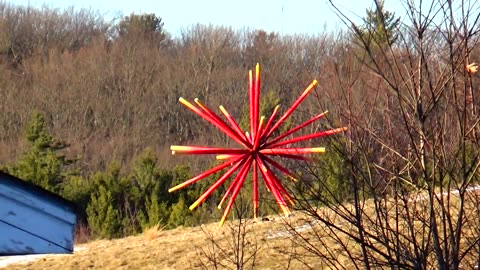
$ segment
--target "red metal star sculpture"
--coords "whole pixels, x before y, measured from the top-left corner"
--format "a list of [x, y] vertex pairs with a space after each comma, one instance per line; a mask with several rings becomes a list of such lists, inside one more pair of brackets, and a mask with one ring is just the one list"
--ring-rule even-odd
[[255, 219], [258, 207], [258, 171], [259, 169], [267, 189], [272, 193], [277, 203], [286, 215], [291, 214], [285, 200], [293, 204], [293, 200], [272, 170], [272, 166], [291, 178], [295, 179], [295, 176], [284, 167], [271, 158], [276, 156], [300, 160], [310, 160], [301, 154], [316, 153], [323, 153], [326, 149], [322, 147], [312, 148], [285, 148], [284, 146], [309, 139], [321, 137], [344, 131], [346, 127], [324, 131], [283, 140], [286, 137], [323, 117], [326, 112], [320, 114], [297, 126], [274, 138], [270, 138], [273, 133], [293, 112], [318, 83], [314, 80], [280, 118], [273, 124], [280, 106], [276, 106], [267, 122], [263, 116], [258, 119], [259, 111], [260, 83], [260, 69], [257, 63], [254, 80], [251, 69], [249, 73], [250, 128], [250, 133], [242, 131], [237, 123], [224, 107], [220, 105], [220, 110], [227, 120], [228, 124], [214, 112], [197, 99], [194, 100], [198, 107], [182, 98], [178, 100], [188, 108], [215, 126], [244, 148], [223, 148], [171, 145], [172, 154], [216, 154], [218, 159], [227, 159], [224, 163], [202, 173], [168, 190], [171, 192], [183, 188], [225, 168], [230, 167], [225, 173], [196, 200], [189, 208], [192, 210], [203, 202], [212, 192], [226, 181], [234, 172], [239, 170], [219, 204], [219, 208], [228, 196], [231, 196], [220, 222], [220, 226], [223, 224], [231, 209], [234, 201], [244, 183], [248, 173], [252, 168], [253, 196], [253, 211]]

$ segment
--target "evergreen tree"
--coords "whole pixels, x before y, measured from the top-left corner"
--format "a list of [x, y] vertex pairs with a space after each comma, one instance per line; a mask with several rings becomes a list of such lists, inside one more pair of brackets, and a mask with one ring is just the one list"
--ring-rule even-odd
[[95, 188], [90, 179], [80, 176], [76, 175], [74, 176], [68, 177], [62, 185], [62, 189], [60, 193], [63, 197], [75, 203], [76, 208], [77, 218], [81, 224], [86, 224], [87, 220], [87, 216], [86, 211], [88, 205], [90, 201], [91, 195]]
[[68, 174], [65, 168], [74, 161], [67, 159], [58, 152], [68, 146], [53, 138], [53, 136], [48, 132], [44, 118], [38, 111], [35, 111], [32, 116], [24, 131], [26, 138], [31, 147], [22, 154], [16, 165], [7, 168], [8, 172], [22, 179], [33, 183], [46, 189], [57, 193], [61, 191], [61, 185], [66, 178]]
[[86, 210], [88, 216], [88, 220], [89, 226], [93, 234], [101, 238], [110, 238], [118, 236], [121, 222], [121, 216], [119, 212], [115, 207], [114, 203], [114, 199], [111, 192], [106, 189], [104, 185], [100, 185], [97, 192], [91, 194], [91, 200]]
[[137, 38], [140, 37], [149, 39], [161, 42], [167, 39], [167, 34], [164, 28], [164, 24], [161, 18], [152, 13], [153, 14], [142, 14], [140, 15], [132, 13], [130, 16], [127, 16], [119, 23], [117, 28], [119, 36], [124, 38], [133, 37]]
[[318, 160], [319, 170], [316, 174], [319, 178], [318, 181], [320, 192], [318, 192], [322, 197], [322, 202], [335, 203], [348, 201], [352, 192], [351, 187], [349, 187], [347, 179], [349, 178], [349, 169], [342, 155], [345, 150], [345, 143], [341, 140], [330, 140], [327, 147], [328, 151], [328, 154], [324, 155]]
[[133, 172], [131, 176], [134, 182], [132, 189], [132, 200], [131, 204], [137, 211], [137, 219], [143, 229], [150, 228], [160, 223], [166, 223], [168, 219], [167, 206], [167, 198], [164, 196], [167, 185], [171, 183], [171, 174], [167, 173], [161, 173], [157, 167], [157, 158], [151, 149], [148, 148], [133, 161]]
[[143, 196], [145, 192], [151, 192], [155, 185], [159, 176], [159, 172], [157, 166], [157, 159], [155, 155], [151, 149], [147, 148], [145, 151], [133, 160], [133, 170], [132, 177], [135, 181], [135, 183], [139, 190], [141, 194], [138, 195]]
[[366, 17], [364, 17], [364, 23], [361, 27], [353, 26], [356, 31], [361, 37], [361, 38], [369, 43], [369, 45], [375, 44], [379, 46], [389, 46], [393, 45], [396, 41], [398, 37], [398, 30], [400, 23], [400, 18], [396, 17], [394, 12], [390, 12], [385, 10], [383, 0], [378, 0], [374, 9], [370, 8], [366, 10]]
[[[132, 211], [132, 204], [133, 198], [132, 185], [130, 179], [121, 174], [121, 170], [120, 165], [116, 162], [112, 162], [107, 168], [107, 172], [99, 172], [92, 176], [90, 180], [95, 187], [91, 197], [90, 203], [87, 208], [88, 221], [90, 226], [98, 227], [96, 219], [100, 219], [100, 223], [105, 216], [101, 214], [97, 214], [91, 211], [89, 213], [89, 208], [102, 209], [105, 211], [111, 207], [114, 212], [116, 219], [110, 226], [121, 231], [115, 231], [110, 235], [99, 235], [102, 237], [115, 237], [133, 234], [139, 231], [138, 225], [135, 219], [136, 213]], [[103, 200], [97, 199], [107, 196], [110, 200]], [[106, 191], [101, 192], [102, 188]], [[92, 200], [97, 197], [96, 201]]]
[[140, 213], [138, 218], [143, 230], [150, 228], [158, 224], [166, 224], [168, 220], [170, 214], [166, 202], [160, 202], [157, 193], [152, 193], [149, 198], [147, 197], [145, 201], [145, 215], [143, 211]]
[[180, 197], [179, 201], [171, 207], [171, 211], [168, 222], [169, 227], [174, 228], [185, 224], [187, 220], [187, 215], [191, 215], [183, 197]]

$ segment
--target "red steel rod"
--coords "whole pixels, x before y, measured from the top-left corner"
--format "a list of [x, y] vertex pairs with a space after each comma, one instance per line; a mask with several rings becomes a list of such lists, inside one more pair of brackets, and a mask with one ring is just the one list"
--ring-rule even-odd
[[[250, 117], [250, 134], [254, 135], [254, 84], [252, 70], [249, 70], [249, 91]], [[252, 135], [251, 140], [253, 140], [253, 136]], [[252, 143], [253, 145], [253, 141], [249, 141]]]
[[319, 132], [312, 134], [296, 137], [288, 140], [279, 142], [269, 145], [269, 147], [274, 148], [278, 147], [297, 142], [310, 139], [322, 137], [330, 135], [344, 131], [348, 128], [344, 127], [341, 127], [343, 128], [339, 128], [325, 131]]
[[265, 182], [269, 187], [277, 203], [286, 215], [290, 214], [286, 204], [286, 203], [282, 196], [277, 189], [269, 175], [267, 167], [264, 166], [263, 162], [260, 157], [257, 156], [256, 159], [258, 163], [260, 166], [260, 171], [263, 177]]
[[287, 198], [289, 202], [293, 205], [294, 203], [292, 198], [281, 183], [280, 181], [273, 172], [266, 164], [263, 165], [267, 168], [266, 173], [269, 174], [270, 177], [272, 181], [272, 184], [279, 190], [280, 194], [282, 194]]
[[209, 122], [215, 126], [224, 133], [231, 138], [236, 141], [236, 142], [245, 146], [245, 144], [239, 136], [230, 129], [230, 127], [223, 125], [209, 115], [203, 111], [199, 109], [192, 104], [186, 100], [180, 97], [179, 101], [188, 108]]
[[220, 125], [224, 127], [230, 131], [234, 136], [238, 138], [239, 141], [236, 142], [238, 142], [246, 147], [248, 147], [248, 143], [245, 139], [243, 132], [239, 129], [239, 131], [233, 129], [222, 120], [218, 115], [205, 105], [200, 102], [198, 98], [196, 98], [195, 101], [199, 107], [203, 109], [208, 115]]
[[284, 114], [275, 124], [272, 128], [267, 134], [266, 137], [268, 137], [285, 121], [298, 106], [318, 83], [315, 79], [304, 91], [297, 99], [288, 109]]
[[221, 111], [230, 123], [235, 131], [236, 131], [243, 140], [249, 144], [247, 144], [250, 148], [251, 146], [251, 142], [249, 142], [245, 135], [237, 123], [224, 107], [220, 105], [219, 107]]
[[222, 217], [219, 225], [222, 226], [231, 209], [233, 205], [233, 203], [239, 192], [243, 184], [247, 174], [248, 170], [249, 170], [252, 163], [252, 160], [251, 155], [250, 157], [246, 162], [241, 170], [241, 172], [237, 175], [238, 179], [236, 179], [236, 185], [231, 197]]
[[260, 120], [260, 121], [253, 144], [253, 149], [255, 152], [258, 148], [260, 143], [260, 138], [262, 131], [262, 129], [265, 117], [263, 115]]
[[[257, 62], [255, 69], [255, 77], [254, 96], [254, 104], [253, 102], [254, 110], [254, 115], [253, 124], [254, 122], [253, 131], [257, 132], [258, 127], [259, 111], [260, 85], [260, 80], [261, 82], [260, 75], [260, 66]], [[255, 136], [257, 135], [252, 133], [252, 138], [253, 138], [257, 137]]]
[[[227, 190], [216, 208], [221, 209], [221, 205], [222, 205], [224, 201], [232, 191], [235, 187], [241, 173], [244, 173], [243, 169], [244, 170], [245, 165], [243, 166], [240, 172], [234, 179]], [[246, 173], [249, 171], [244, 172]], [[248, 160], [247, 161], [248, 163]]]
[[278, 136], [270, 141], [267, 142], [266, 147], [269, 147], [269, 145], [273, 144], [286, 137], [316, 121], [325, 116], [328, 112], [329, 111], [326, 111], [316, 116], [297, 126]]
[[296, 154], [317, 153], [321, 153], [325, 152], [325, 148], [323, 147], [318, 147], [316, 148], [274, 148], [262, 149], [258, 151], [262, 154], [270, 155], [285, 154]]
[[266, 138], [265, 136], [270, 128], [277, 114], [280, 107], [280, 105], [276, 105], [274, 109], [271, 116], [270, 117], [265, 127], [262, 132], [261, 139], [261, 140], [265, 140]]
[[240, 149], [218, 148], [210, 147], [188, 146], [181, 146], [173, 145], [169, 148], [172, 150], [172, 154], [226, 154], [244, 154], [249, 152], [249, 150], [245, 149]]
[[223, 175], [198, 198], [189, 208], [191, 211], [195, 208], [200, 204], [219, 186], [232, 174], [245, 162], [245, 158], [244, 158], [240, 160]]
[[258, 179], [257, 164], [256, 160], [253, 160], [252, 180], [253, 186], [253, 190], [252, 194], [253, 198], [253, 213], [255, 220], [257, 217], [257, 211], [259, 206], [258, 203]]
[[293, 174], [281, 165], [275, 161], [269, 158], [268, 156], [262, 155], [262, 157], [266, 162], [271, 164], [275, 167], [280, 171], [286, 175], [291, 179], [296, 182], [298, 178], [298, 177]]
[[168, 192], [172, 192], [176, 190], [180, 189], [198, 181], [210, 175], [227, 167], [232, 165], [232, 163], [238, 162], [240, 159], [244, 157], [244, 155], [242, 156], [238, 156], [238, 158], [232, 161], [230, 161], [230, 160], [226, 162], [202, 173], [184, 182], [169, 189]]

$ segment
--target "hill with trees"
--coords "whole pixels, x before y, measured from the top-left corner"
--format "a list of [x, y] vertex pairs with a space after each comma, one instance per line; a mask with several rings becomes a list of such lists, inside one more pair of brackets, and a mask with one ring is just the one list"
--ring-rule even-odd
[[[168, 228], [196, 225], [218, 218], [217, 204], [223, 191], [217, 192], [196, 211], [190, 213], [187, 208], [219, 175], [213, 175], [181, 192], [167, 193], [168, 188], [193, 176], [217, 161], [203, 157], [171, 157], [169, 145], [194, 145], [231, 146], [229, 140], [178, 103], [178, 98], [199, 99], [214, 108], [223, 104], [242, 126], [248, 123], [247, 71], [258, 62], [262, 67], [262, 112], [267, 113], [279, 103], [284, 111], [314, 78], [319, 82], [315, 90], [281, 128], [286, 130], [328, 109], [329, 117], [304, 131], [309, 133], [334, 127], [348, 126], [344, 135], [312, 141], [326, 147], [327, 152], [310, 163], [279, 161], [301, 177], [301, 181], [287, 185], [295, 196], [295, 208], [326, 228], [337, 245], [334, 251], [324, 244], [320, 233], [302, 237], [302, 232], [291, 226], [292, 240], [331, 268], [343, 268], [335, 263], [338, 254], [351, 260], [350, 266], [359, 268], [390, 267], [394, 269], [445, 269], [474, 268], [479, 260], [478, 199], [475, 187], [479, 182], [480, 165], [478, 76], [475, 63], [480, 60], [478, 3], [469, 5], [450, 1], [436, 1], [419, 6], [411, 1], [405, 2], [406, 18], [400, 18], [384, 9], [383, 1], [374, 1], [374, 7], [367, 10], [363, 25], [355, 24], [342, 9], [330, 2], [332, 8], [343, 20], [348, 29], [310, 35], [283, 36], [258, 29], [238, 30], [210, 25], [192, 25], [174, 39], [167, 31], [159, 14], [131, 14], [115, 23], [90, 10], [31, 9], [0, 2], [0, 168], [59, 194], [78, 204], [80, 230], [94, 238], [116, 238], [138, 233], [158, 223]], [[239, 209], [249, 209], [250, 188], [247, 184], [240, 197], [243, 204], [234, 213], [235, 218], [250, 216]], [[271, 196], [263, 190], [261, 214], [266, 215], [275, 212]]]

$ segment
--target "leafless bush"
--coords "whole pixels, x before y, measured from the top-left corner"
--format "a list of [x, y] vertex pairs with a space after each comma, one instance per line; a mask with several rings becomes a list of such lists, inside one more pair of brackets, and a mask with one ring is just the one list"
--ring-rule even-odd
[[[311, 230], [298, 232], [292, 224], [285, 224], [298, 233], [292, 240], [322, 260], [327, 267], [336, 269], [371, 268], [382, 267], [394, 269], [474, 269], [480, 259], [478, 249], [480, 241], [477, 199], [480, 160], [478, 134], [479, 128], [478, 103], [475, 74], [466, 71], [466, 66], [475, 61], [478, 55], [475, 50], [479, 41], [478, 4], [454, 3], [447, 1], [436, 1], [418, 6], [414, 1], [404, 1], [407, 17], [395, 43], [372, 40], [337, 7], [331, 4], [351, 30], [350, 41], [345, 43], [348, 53], [339, 55], [340, 60], [331, 62], [334, 87], [328, 95], [338, 107], [344, 109], [339, 118], [330, 120], [348, 125], [349, 130], [344, 137], [334, 138], [329, 143], [332, 156], [338, 157], [342, 164], [337, 169], [325, 174], [322, 170], [323, 162], [318, 168], [313, 166], [306, 169], [310, 178], [306, 177], [297, 201], [297, 208], [308, 214]], [[335, 177], [337, 182], [344, 182], [342, 193], [327, 177]], [[386, 28], [382, 13], [377, 13], [381, 27]], [[322, 108], [328, 107], [326, 100], [319, 97], [319, 103]], [[375, 1], [377, 9], [383, 3]]]
[[78, 223], [75, 227], [74, 240], [75, 238], [75, 244], [80, 244], [88, 242], [90, 239], [90, 231], [87, 225], [82, 223]]
[[205, 228], [202, 228], [208, 242], [207, 246], [203, 246], [197, 247], [198, 251], [198, 260], [203, 269], [255, 269], [257, 257], [262, 248], [251, 225], [254, 221], [250, 219], [246, 219], [247, 213], [250, 209], [240, 202], [235, 202], [234, 209], [237, 215], [238, 219], [225, 223], [226, 228], [220, 228], [216, 231], [210, 231]]

